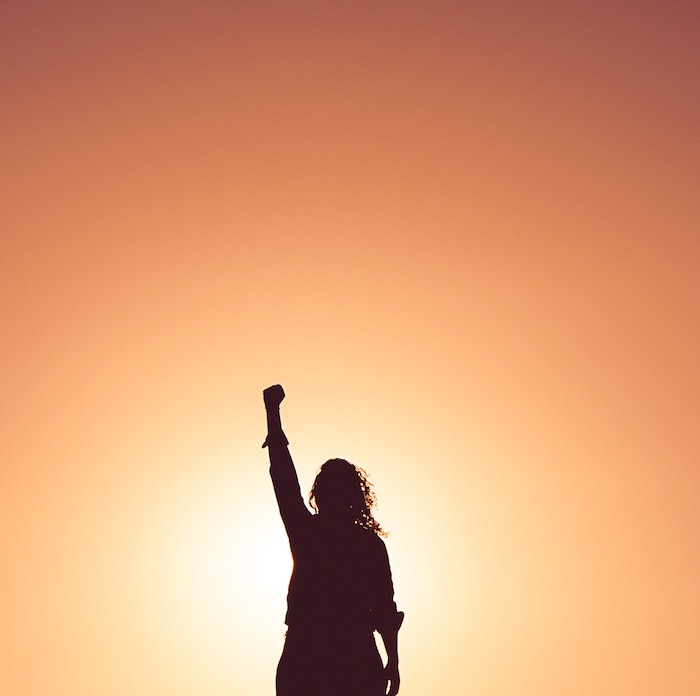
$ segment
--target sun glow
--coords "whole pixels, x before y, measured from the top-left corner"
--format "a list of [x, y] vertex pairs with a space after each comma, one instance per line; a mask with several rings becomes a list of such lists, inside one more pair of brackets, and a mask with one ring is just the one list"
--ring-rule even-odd
[[278, 520], [263, 521], [261, 526], [253, 527], [242, 510], [230, 509], [206, 510], [196, 522], [181, 549], [182, 576], [180, 581], [192, 605], [197, 607], [202, 614], [218, 622], [243, 618], [252, 620], [254, 607], [266, 609], [283, 595], [291, 570], [291, 557]]
[[181, 655], [183, 660], [193, 662], [219, 674], [223, 683], [235, 683], [241, 676], [240, 659], [245, 655], [246, 671], [261, 677], [274, 673], [274, 661], [278, 656], [275, 638], [283, 639], [286, 590], [291, 572], [291, 557], [284, 530], [271, 501], [269, 511], [260, 501], [265, 499], [267, 476], [255, 471], [232, 491], [226, 478], [202, 480], [173, 490], [166, 504], [153, 512], [151, 532], [144, 543], [141, 583], [146, 599], [143, 618], [148, 633], [154, 636], [157, 644], [166, 645], [170, 655]]

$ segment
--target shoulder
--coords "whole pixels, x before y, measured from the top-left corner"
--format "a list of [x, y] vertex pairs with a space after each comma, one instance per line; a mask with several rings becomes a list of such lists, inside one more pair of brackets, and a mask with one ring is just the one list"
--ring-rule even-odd
[[356, 526], [356, 534], [359, 541], [369, 550], [375, 553], [386, 554], [386, 546], [384, 540], [379, 535], [372, 531], [358, 526]]

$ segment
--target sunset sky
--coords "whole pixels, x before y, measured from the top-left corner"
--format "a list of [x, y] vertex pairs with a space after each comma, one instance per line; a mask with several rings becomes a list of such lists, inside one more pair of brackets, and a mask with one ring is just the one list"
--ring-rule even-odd
[[697, 696], [700, 682], [700, 9], [693, 1], [487, 2], [235, 2], [5, 0], [0, 9], [2, 402], [0, 445], [0, 693], [9, 696], [271, 696], [284, 634], [285, 595], [291, 561], [268, 477], [262, 388], [284, 384], [283, 419], [305, 492], [324, 459], [341, 456], [366, 468], [375, 484], [400, 607], [407, 613], [400, 640], [402, 696]]

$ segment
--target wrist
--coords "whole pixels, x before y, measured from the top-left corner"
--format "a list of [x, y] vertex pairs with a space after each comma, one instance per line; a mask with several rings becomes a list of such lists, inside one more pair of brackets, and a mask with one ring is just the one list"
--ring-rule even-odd
[[276, 447], [280, 446], [284, 447], [288, 446], [289, 442], [284, 433], [281, 429], [269, 432], [262, 446], [263, 448], [271, 446]]

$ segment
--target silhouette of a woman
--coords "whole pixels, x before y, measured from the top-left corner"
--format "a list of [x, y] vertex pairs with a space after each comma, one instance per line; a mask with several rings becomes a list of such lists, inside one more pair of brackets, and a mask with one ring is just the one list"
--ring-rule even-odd
[[[267, 414], [268, 435], [263, 447], [268, 446], [271, 477], [280, 512], [289, 540], [294, 563], [288, 592], [286, 622], [288, 628], [276, 678], [277, 696], [385, 696], [395, 696], [399, 689], [397, 636], [404, 614], [396, 611], [390, 567], [381, 527], [371, 514], [375, 499], [364, 471], [342, 459], [331, 459], [323, 465], [313, 485], [309, 501], [316, 514], [312, 514], [303, 501], [296, 472], [281, 425], [279, 406], [285, 395], [281, 386], [275, 384], [262, 392]], [[389, 660], [384, 668], [374, 637], [375, 630], [381, 635]]]

